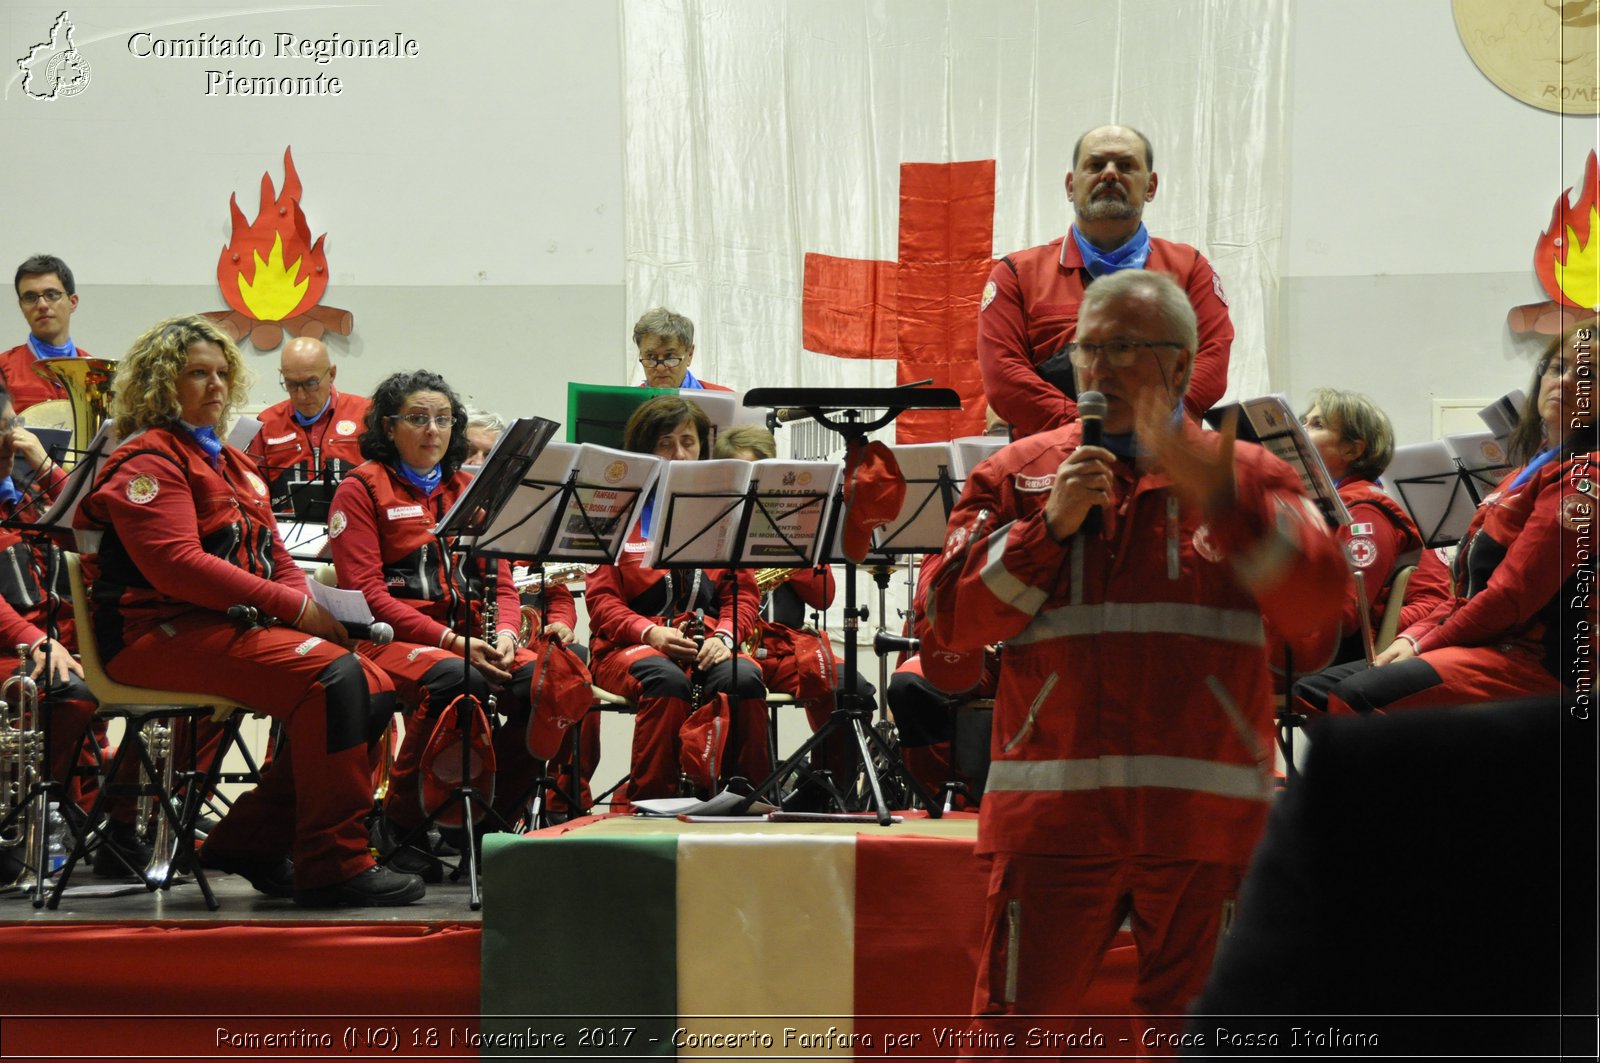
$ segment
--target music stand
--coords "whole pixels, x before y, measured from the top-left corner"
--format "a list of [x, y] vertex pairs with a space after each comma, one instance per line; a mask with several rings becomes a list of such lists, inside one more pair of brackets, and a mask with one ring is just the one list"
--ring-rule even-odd
[[[485, 462], [483, 468], [433, 530], [443, 556], [461, 551], [463, 572], [471, 572], [475, 541], [507, 504], [521, 478], [559, 427], [557, 423], [543, 418], [518, 419], [506, 428]], [[479, 707], [474, 703], [471, 710], [457, 713], [460, 753], [460, 778], [447, 797], [397, 843], [395, 852], [412, 845], [451, 807], [459, 804], [465, 838], [462, 858], [467, 870], [470, 910], [481, 910], [482, 902], [478, 873], [477, 818], [472, 812], [475, 802], [498, 821], [498, 815], [473, 784], [471, 729]], [[467, 599], [450, 592], [447, 627], [462, 634], [465, 641], [462, 658], [464, 676], [470, 676], [472, 635], [469, 623], [456, 621], [471, 618]]]
[[[627, 539], [640, 498], [651, 489], [664, 462], [654, 455], [623, 451], [593, 443], [577, 444], [551, 441], [538, 456], [538, 460], [517, 478], [510, 500], [475, 543], [481, 554], [514, 560], [601, 565], [615, 565]], [[557, 778], [542, 775], [532, 786], [556, 788], [567, 799], [569, 810], [580, 807], [576, 770], [572, 771], [572, 790], [565, 789]]]
[[[906, 772], [895, 748], [870, 726], [872, 709], [863, 705], [854, 688], [858, 654], [856, 639], [860, 621], [866, 618], [866, 610], [856, 606], [855, 583], [856, 564], [846, 558], [843, 680], [835, 692], [835, 708], [828, 721], [758, 787], [751, 800], [767, 792], [776, 798], [778, 785], [834, 733], [843, 730], [851, 733], [861, 769], [867, 780], [879, 824], [888, 825], [892, 822], [873, 754], [874, 746], [891, 772], [921, 800], [935, 819], [941, 812], [933, 798]], [[906, 409], [960, 409], [958, 393], [949, 388], [760, 388], [745, 395], [746, 406], [801, 408], [819, 424], [842, 435], [847, 447], [865, 443], [867, 433], [887, 425]], [[838, 518], [830, 522], [830, 537], [821, 556], [830, 558], [838, 524], [846, 517], [842, 503], [837, 505]], [[865, 408], [884, 411], [869, 422], [862, 417]]]
[[1391, 461], [1385, 479], [1417, 525], [1427, 548], [1453, 545], [1463, 536], [1480, 501], [1471, 475], [1443, 440], [1398, 447]]

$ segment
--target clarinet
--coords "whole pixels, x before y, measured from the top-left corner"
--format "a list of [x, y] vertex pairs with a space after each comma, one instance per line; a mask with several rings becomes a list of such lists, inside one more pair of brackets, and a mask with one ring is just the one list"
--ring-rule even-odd
[[706, 637], [704, 617], [704, 608], [696, 610], [690, 620], [686, 633], [695, 643], [697, 658], [691, 670], [690, 712], [700, 707], [703, 693], [704, 677], [698, 662], [698, 654], [704, 643]]

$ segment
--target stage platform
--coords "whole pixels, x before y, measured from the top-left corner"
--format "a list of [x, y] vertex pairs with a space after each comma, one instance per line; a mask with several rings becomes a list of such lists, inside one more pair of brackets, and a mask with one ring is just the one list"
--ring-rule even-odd
[[[959, 814], [937, 822], [913, 816], [896, 825], [737, 823], [691, 824], [620, 817], [591, 818], [523, 837], [491, 836], [485, 843], [484, 912], [470, 912], [464, 884], [431, 885], [425, 902], [397, 909], [313, 912], [261, 896], [233, 876], [212, 876], [221, 909], [210, 913], [192, 882], [160, 895], [137, 889], [116, 896], [70, 895], [58, 911], [34, 910], [26, 900], [0, 897], [0, 1055], [7, 1059], [476, 1058], [626, 1059], [671, 1056], [700, 1059], [883, 1055], [889, 1036], [919, 1035], [890, 1054], [919, 1059], [953, 1059], [937, 1042], [964, 1025], [976, 964], [986, 865], [972, 854], [976, 818]], [[1132, 974], [1132, 948], [1122, 939], [1106, 961], [1090, 1011], [1123, 1015]], [[744, 1045], [725, 1043], [730, 1032], [746, 1035]]]

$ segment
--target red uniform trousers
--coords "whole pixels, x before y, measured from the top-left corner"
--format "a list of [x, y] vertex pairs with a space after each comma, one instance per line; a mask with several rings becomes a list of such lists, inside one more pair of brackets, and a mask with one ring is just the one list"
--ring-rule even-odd
[[[445, 707], [458, 696], [467, 692], [485, 704], [490, 690], [477, 669], [464, 670], [462, 657], [439, 648], [403, 643], [376, 644], [361, 641], [357, 651], [390, 678], [400, 701], [414, 710], [407, 716], [405, 734], [395, 759], [383, 811], [401, 830], [414, 827], [435, 810], [423, 807], [419, 764]], [[508, 711], [508, 721], [497, 728], [493, 740], [496, 766], [492, 807], [507, 823], [514, 822], [530, 789], [543, 768], [527, 749], [528, 690], [535, 657], [525, 649], [518, 649], [510, 689], [499, 694], [497, 706]]]
[[[1139, 958], [1132, 1010], [1147, 1021], [1137, 1025], [1164, 1035], [1181, 1033], [1189, 1005], [1205, 986], [1220, 935], [1230, 924], [1243, 867], [1147, 856], [1073, 855], [1069, 856], [1002, 853], [994, 855], [985, 912], [985, 930], [973, 1007], [977, 1031], [1016, 1034], [1017, 1049], [970, 1049], [963, 1059], [985, 1059], [1008, 1054], [1038, 1056], [1038, 1049], [1025, 1047], [1025, 1030], [1040, 1023], [1034, 1016], [1076, 1014], [1105, 953], [1125, 919], [1129, 919]], [[1149, 1054], [1172, 1055], [1170, 1046]]]
[[350, 742], [351, 720], [341, 720], [330, 728], [329, 693], [322, 683], [326, 672], [346, 657], [356, 664], [367, 688], [350, 701], [343, 691], [342, 703], [366, 705], [376, 695], [392, 698], [392, 686], [384, 675], [335, 645], [288, 627], [242, 628], [199, 610], [171, 620], [133, 640], [105, 664], [107, 673], [122, 683], [160, 689], [175, 686], [174, 667], [184, 666], [183, 687], [224, 697], [283, 721], [289, 750], [264, 770], [259, 785], [239, 798], [207, 839], [205, 847], [244, 859], [267, 861], [292, 854], [298, 891], [344, 882], [373, 865], [365, 822], [372, 805], [372, 765], [366, 736], [371, 730], [371, 720], [359, 721], [359, 737]]
[[[635, 645], [598, 654], [590, 665], [595, 684], [629, 700], [636, 708], [631, 758], [630, 799], [676, 796], [681, 769], [680, 729], [692, 710], [689, 703], [690, 681], [686, 670], [649, 645]], [[732, 710], [732, 730], [724, 756], [723, 776], [742, 775], [758, 783], [771, 772], [771, 760], [766, 721], [765, 691], [760, 682], [760, 670], [751, 658], [740, 656], [737, 671], [726, 663], [712, 668], [703, 685], [702, 703], [723, 692], [729, 693]]]
[[1542, 647], [1511, 643], [1484, 646], [1448, 646], [1375, 668], [1362, 661], [1336, 666], [1298, 682], [1294, 690], [1303, 705], [1332, 714], [1368, 713], [1497, 701], [1562, 692], [1562, 684], [1544, 665]]

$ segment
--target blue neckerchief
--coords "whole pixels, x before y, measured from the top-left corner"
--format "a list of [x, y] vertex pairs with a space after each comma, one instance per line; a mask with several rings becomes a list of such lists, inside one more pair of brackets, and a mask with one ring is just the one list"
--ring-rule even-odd
[[1142, 222], [1137, 231], [1120, 247], [1109, 252], [1104, 252], [1094, 246], [1081, 235], [1074, 226], [1071, 231], [1085, 265], [1093, 278], [1126, 269], [1144, 267], [1150, 252], [1150, 236]]
[[330, 396], [321, 409], [315, 414], [309, 417], [304, 417], [291, 405], [290, 409], [294, 420], [303, 427], [309, 428], [319, 420], [329, 409], [332, 403], [332, 395], [330, 391]]
[[648, 538], [651, 530], [653, 515], [654, 487], [643, 502], [640, 509], [639, 526], [642, 535]]
[[402, 461], [395, 461], [394, 466], [401, 475], [426, 496], [431, 495], [439, 486], [442, 479], [442, 469], [441, 465], [435, 465], [431, 471], [424, 473], [414, 469]]
[[679, 386], [679, 388], [704, 390], [704, 386], [690, 371], [686, 370], [683, 381]]
[[9, 475], [0, 484], [0, 503], [7, 507], [14, 507], [22, 497], [21, 493]]
[[1539, 468], [1559, 455], [1560, 449], [1556, 447], [1547, 447], [1527, 463], [1510, 485], [1508, 490], [1515, 490], [1523, 485]]
[[67, 357], [77, 357], [77, 349], [74, 342], [69, 336], [65, 344], [58, 346], [47, 343], [30, 334], [26, 339], [36, 359]]
[[222, 444], [216, 433], [215, 428], [210, 426], [196, 426], [180, 420], [179, 424], [197, 443], [205, 452], [212, 467], [218, 468]]
[[1103, 433], [1101, 445], [1124, 461], [1133, 462], [1137, 451], [1135, 443], [1135, 435], [1132, 431], [1125, 433]]

